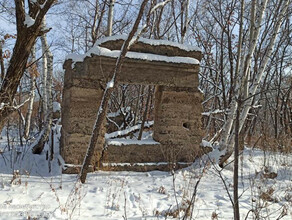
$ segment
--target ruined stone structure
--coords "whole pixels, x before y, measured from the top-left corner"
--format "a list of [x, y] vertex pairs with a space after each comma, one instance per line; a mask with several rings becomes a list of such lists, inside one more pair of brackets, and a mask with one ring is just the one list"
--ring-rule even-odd
[[[165, 41], [140, 39], [131, 49], [128, 53], [122, 68], [122, 72], [118, 78], [118, 83], [137, 84], [156, 85], [154, 110], [155, 118], [153, 128], [153, 138], [158, 144], [131, 144], [118, 146], [114, 145], [108, 145], [104, 137], [105, 127], [102, 131], [91, 167], [100, 169], [119, 170], [134, 170], [169, 169], [176, 163], [176, 168], [188, 165], [200, 154], [199, 146], [202, 136], [201, 125], [202, 95], [198, 89], [198, 82], [199, 62], [202, 56], [200, 51], [196, 48]], [[77, 172], [83, 161], [89, 142], [91, 133], [103, 92], [103, 86], [110, 80], [120, 49], [125, 38], [122, 35], [103, 39], [84, 56], [69, 56], [64, 64], [65, 74], [62, 109], [62, 120], [61, 153], [67, 165], [66, 173]], [[98, 162], [105, 145], [107, 146], [100, 164]], [[144, 162], [147, 166], [140, 166]]]

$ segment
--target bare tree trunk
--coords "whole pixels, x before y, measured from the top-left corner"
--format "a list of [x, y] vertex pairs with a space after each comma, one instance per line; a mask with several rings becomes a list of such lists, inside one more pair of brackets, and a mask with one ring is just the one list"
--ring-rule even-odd
[[3, 52], [2, 45], [3, 43], [1, 39], [0, 40], [0, 68], [1, 72], [0, 77], [0, 81], [1, 83], [4, 78], [5, 72], [4, 63]]
[[[239, 127], [240, 114], [242, 103], [242, 99], [240, 94], [237, 101], [236, 121], [235, 126], [235, 133], [234, 160], [234, 166], [233, 187], [234, 190], [233, 195], [233, 200], [234, 208], [233, 206], [234, 214], [234, 220], [240, 220], [239, 202], [238, 191], [238, 180], [239, 160], [239, 134], [240, 136]], [[240, 24], [239, 37], [239, 44], [237, 54], [237, 59], [236, 68], [235, 72], [237, 78], [238, 76], [241, 58], [242, 42], [243, 21], [244, 12], [245, 4], [244, 0], [241, 0]], [[253, 8], [251, 14], [252, 12], [252, 17], [251, 22], [255, 21], [254, 20], [254, 12]], [[254, 3], [252, 7], [256, 7]]]
[[[20, 145], [23, 146], [23, 135], [22, 128], [24, 121], [24, 119], [20, 109], [18, 109], [18, 117], [19, 115], [18, 119], [19, 117], [18, 124], [18, 130]], [[22, 89], [22, 85], [20, 84], [18, 91], [19, 91], [18, 94], [18, 102], [21, 103], [22, 101], [22, 96], [23, 94]], [[15, 100], [14, 100], [15, 102], [17, 101]]]
[[91, 32], [92, 44], [94, 45], [98, 37], [98, 32], [99, 34], [100, 29], [103, 19], [105, 11], [106, 4], [107, 0], [103, 0], [103, 5], [100, 11], [100, 15], [98, 14], [99, 10], [99, 4], [98, 0], [96, 0], [95, 7], [95, 15], [93, 19], [93, 23], [91, 27]]
[[[30, 83], [30, 87], [31, 85], [30, 91], [30, 95], [29, 100], [28, 107], [25, 119], [24, 136], [25, 139], [28, 139], [29, 137], [30, 128], [31, 124], [31, 118], [33, 109], [33, 105], [35, 96], [36, 82], [36, 78], [33, 67], [33, 66], [37, 64], [33, 64], [32, 69], [32, 70], [30, 73], [30, 78], [31, 76]], [[35, 44], [32, 48], [31, 55], [31, 63], [34, 63], [36, 60]]]
[[[46, 119], [48, 111], [48, 103], [47, 88], [48, 84], [47, 80], [48, 76], [48, 55], [47, 50], [49, 49], [47, 44], [47, 40], [45, 35], [44, 35], [42, 36], [41, 37], [42, 51], [43, 55], [42, 60], [42, 91], [42, 109], [44, 117], [44, 121], [46, 121]], [[46, 24], [45, 19], [44, 17], [43, 24], [43, 28], [45, 28]]]
[[[43, 84], [44, 82], [43, 89], [43, 107], [45, 124], [43, 130], [40, 135], [41, 135], [38, 139], [36, 143], [33, 144], [32, 152], [35, 154], [39, 154], [43, 151], [45, 144], [48, 140], [50, 135], [52, 123], [53, 106], [52, 97], [52, 88], [53, 66], [53, 56], [48, 45], [46, 35], [42, 35], [41, 38], [42, 46], [44, 55], [43, 60]], [[43, 22], [43, 28], [45, 28], [46, 27], [45, 20]]]
[[183, 20], [183, 14], [184, 16], [184, 20], [182, 22], [183, 26], [182, 24], [181, 37], [181, 43], [183, 44], [185, 41], [185, 37], [187, 33], [189, 22], [189, 7], [190, 1], [188, 0], [184, 0], [186, 1], [182, 3], [183, 5], [183, 9], [181, 13], [183, 13], [181, 14]]
[[112, 34], [113, 18], [114, 8], [115, 0], [110, 0], [109, 5], [108, 21], [107, 32], [107, 36], [111, 36]]
[[139, 11], [138, 16], [130, 33], [128, 37], [125, 41], [121, 49], [121, 53], [117, 60], [112, 79], [108, 83], [103, 95], [103, 96], [97, 115], [96, 121], [93, 130], [90, 142], [83, 164], [80, 174], [80, 179], [82, 183], [85, 183], [86, 178], [91, 159], [94, 153], [95, 146], [96, 146], [99, 135], [99, 132], [102, 126], [102, 123], [105, 118], [106, 114], [106, 108], [112, 92], [117, 81], [117, 77], [121, 72], [122, 65], [127, 52], [130, 48], [133, 41], [132, 40], [138, 28], [140, 22], [143, 15], [144, 9], [148, 1], [149, 0], [143, 0]]
[[234, 170], [233, 183], [233, 187], [234, 191], [233, 194], [234, 208], [233, 206], [234, 214], [234, 220], [240, 220], [239, 204], [238, 189], [238, 180], [239, 162], [239, 134], [240, 136], [239, 127], [240, 114], [242, 103], [241, 97], [239, 97], [237, 101], [238, 103], [238, 107], [236, 112], [235, 131], [235, 137], [234, 156]]
[[149, 84], [148, 89], [148, 93], [145, 107], [145, 111], [144, 112], [142, 121], [138, 137], [138, 140], [141, 140], [144, 128], [145, 123], [147, 116], [148, 108], [150, 100], [151, 94], [151, 87]]
[[142, 90], [142, 86], [140, 85], [138, 85], [138, 93], [137, 100], [135, 105], [135, 109], [134, 120], [133, 125], [135, 126], [137, 122], [138, 116], [139, 107], [140, 97]]

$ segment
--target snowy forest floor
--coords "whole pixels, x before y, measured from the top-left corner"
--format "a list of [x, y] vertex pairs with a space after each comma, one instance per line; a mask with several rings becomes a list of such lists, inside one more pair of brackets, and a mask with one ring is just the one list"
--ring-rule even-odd
[[[56, 130], [54, 159], [51, 163], [51, 173], [46, 158], [46, 150], [40, 155], [33, 155], [30, 149], [25, 149], [18, 154], [11, 145], [11, 150], [7, 152], [7, 140], [4, 136], [0, 143], [0, 182], [0, 219], [26, 219], [30, 218], [45, 219], [159, 219], [191, 219], [220, 219], [233, 219], [233, 210], [229, 194], [232, 198], [233, 166], [232, 161], [223, 171], [211, 161], [216, 155], [216, 150], [208, 155], [195, 162], [192, 166], [172, 173], [156, 171], [148, 172], [110, 172], [100, 171], [88, 174], [87, 183], [83, 185], [76, 181], [76, 175], [61, 175], [61, 167], [58, 161], [59, 155], [58, 146], [59, 126]], [[292, 219], [292, 155], [275, 152], [267, 152], [257, 149], [245, 148], [240, 158], [240, 172], [239, 187], [241, 219]]]

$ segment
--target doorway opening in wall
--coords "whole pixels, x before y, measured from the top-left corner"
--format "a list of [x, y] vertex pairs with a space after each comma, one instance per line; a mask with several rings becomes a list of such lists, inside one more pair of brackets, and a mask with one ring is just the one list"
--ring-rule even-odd
[[153, 85], [122, 84], [119, 84], [112, 93], [108, 108], [106, 120], [106, 134], [105, 138], [108, 145], [116, 145], [139, 144], [154, 144], [156, 143], [153, 139], [154, 111], [154, 96], [155, 86]]

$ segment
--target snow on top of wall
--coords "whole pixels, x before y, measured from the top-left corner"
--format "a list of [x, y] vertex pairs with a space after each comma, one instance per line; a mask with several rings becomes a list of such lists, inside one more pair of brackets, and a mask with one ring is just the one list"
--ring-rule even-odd
[[25, 13], [25, 17], [24, 24], [25, 25], [28, 27], [32, 26], [33, 24], [34, 26], [35, 20], [34, 19], [29, 16], [29, 15]]
[[[157, 61], [171, 63], [176, 63], [193, 64], [197, 65], [201, 63], [197, 60], [198, 59], [188, 57], [168, 56], [154, 54], [146, 53], [133, 52], [129, 51], [126, 55], [127, 58], [152, 61]], [[119, 57], [121, 52], [118, 50], [109, 50], [109, 49], [97, 46], [93, 46], [85, 55], [70, 54], [66, 56], [66, 60], [70, 60], [71, 59], [73, 61], [72, 66], [72, 70], [75, 66], [75, 62], [83, 62], [86, 57], [91, 57], [92, 55], [96, 55], [108, 57], [117, 58]]]
[[[182, 44], [175, 42], [164, 40], [158, 40], [142, 38], [140, 37], [138, 41], [146, 44], [156, 46], [163, 45], [176, 47], [183, 50], [188, 51], [202, 51], [199, 47], [185, 44]], [[113, 36], [107, 37], [100, 39], [97, 42], [96, 40], [95, 46], [97, 46], [105, 42], [110, 41], [122, 40], [126, 40], [128, 36], [126, 35], [115, 35]]]

